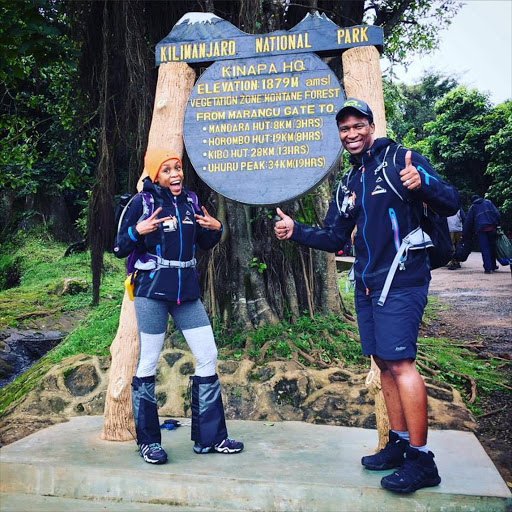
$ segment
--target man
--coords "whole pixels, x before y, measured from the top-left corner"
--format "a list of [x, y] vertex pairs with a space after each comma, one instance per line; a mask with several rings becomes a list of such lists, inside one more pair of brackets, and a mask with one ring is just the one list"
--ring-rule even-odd
[[423, 487], [439, 485], [440, 481], [433, 454], [427, 448], [427, 399], [425, 385], [415, 366], [417, 334], [426, 302], [430, 275], [428, 256], [426, 249], [410, 250], [402, 256], [399, 267], [393, 277], [387, 297], [382, 306], [382, 293], [388, 272], [404, 237], [418, 227], [424, 200], [441, 215], [453, 215], [460, 207], [459, 195], [455, 189], [441, 180], [424, 157], [414, 152], [407, 151], [386, 138], [374, 139], [375, 128], [372, 111], [366, 103], [358, 99], [348, 98], [336, 116], [341, 144], [349, 152], [352, 166], [331, 202], [323, 228], [309, 227], [293, 221], [278, 208], [277, 212], [282, 219], [275, 224], [275, 234], [279, 240], [290, 239], [307, 246], [331, 252], [342, 249], [356, 225], [355, 248], [355, 303], [363, 353], [373, 356], [381, 371], [381, 381], [391, 428], [388, 444], [379, 453], [361, 458], [363, 466], [370, 470], [399, 469], [381, 480], [381, 484], [387, 489], [398, 492], [411, 492]]
[[449, 270], [453, 270], [461, 268], [460, 261], [457, 260], [456, 254], [457, 244], [462, 240], [462, 236], [463, 224], [466, 217], [463, 209], [461, 207], [456, 214], [447, 218], [448, 227], [452, 244], [453, 252], [452, 260], [449, 262], [448, 267]]
[[501, 215], [495, 206], [490, 200], [482, 198], [475, 194], [471, 198], [472, 203], [463, 227], [463, 239], [467, 241], [471, 240], [472, 233], [476, 231], [482, 257], [484, 270], [485, 274], [490, 274], [498, 268], [496, 264], [496, 239], [497, 227], [500, 223]]

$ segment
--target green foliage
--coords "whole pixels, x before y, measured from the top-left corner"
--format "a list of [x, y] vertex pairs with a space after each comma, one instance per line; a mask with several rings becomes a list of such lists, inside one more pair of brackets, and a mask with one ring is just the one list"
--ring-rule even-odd
[[501, 212], [502, 216], [502, 225], [506, 231], [512, 231], [512, 121], [512, 101], [509, 100], [504, 103], [496, 106], [493, 111], [493, 117], [496, 119], [495, 124], [496, 133], [490, 137], [485, 149], [489, 154], [489, 162], [487, 167], [486, 174], [492, 178], [493, 183], [488, 190], [486, 196], [490, 198]]
[[299, 210], [296, 215], [296, 220], [301, 223], [308, 225], [312, 225], [316, 224], [315, 206], [314, 199], [314, 193], [311, 193], [299, 200]]
[[405, 84], [392, 82], [389, 78], [383, 80], [386, 115], [387, 122], [392, 133], [396, 136], [396, 140], [405, 146], [414, 149], [416, 144], [424, 140], [426, 136], [424, 129], [426, 123], [435, 119], [434, 104], [458, 85], [454, 78], [435, 73], [426, 73], [417, 84], [411, 86]]
[[0, 28], [0, 71], [2, 102], [0, 113], [0, 160], [2, 164], [0, 175], [0, 188], [13, 189], [13, 199], [25, 198], [27, 194], [37, 194], [41, 197], [66, 193], [68, 197], [81, 198], [92, 184], [92, 169], [95, 158], [95, 128], [91, 127], [86, 113], [84, 96], [77, 94], [78, 84], [77, 64], [79, 55], [69, 35], [69, 18], [63, 11], [65, 4], [51, 0], [0, 0], [0, 14], [2, 21]]
[[29, 54], [37, 61], [38, 65], [46, 65], [59, 57], [62, 51], [62, 45], [58, 41], [64, 29], [63, 18], [59, 11], [63, 3], [46, 0], [0, 0], [0, 18], [2, 22], [0, 26], [0, 82], [7, 83], [25, 78], [31, 70], [22, 59]]
[[452, 19], [457, 13], [463, 4], [456, 0], [418, 0], [414, 1], [400, 0], [365, 1], [366, 21], [379, 25], [384, 28], [386, 54], [392, 62], [401, 62], [407, 65], [415, 54], [424, 54], [433, 51], [438, 45], [440, 32], [450, 25]]
[[[219, 347], [221, 357], [227, 354], [231, 357], [240, 358], [245, 353], [251, 359], [263, 363], [279, 358], [291, 359], [298, 348], [308, 354], [320, 354], [321, 360], [327, 364], [337, 361], [346, 361], [347, 366], [355, 366], [363, 363], [365, 359], [362, 355], [359, 342], [356, 335], [357, 329], [352, 325], [345, 322], [340, 316], [334, 315], [321, 316], [317, 315], [312, 319], [306, 315], [301, 315], [294, 324], [284, 321], [276, 325], [267, 325], [254, 330], [215, 328], [216, 341]], [[297, 359], [307, 367], [312, 364], [299, 354]]]
[[[10, 243], [0, 246], [0, 252], [9, 254], [11, 258], [19, 262], [20, 285], [0, 292], [0, 328], [23, 326], [33, 317], [52, 316], [74, 312], [78, 312], [85, 317], [90, 309], [91, 297], [89, 291], [72, 295], [58, 295], [64, 279], [70, 277], [84, 279], [90, 286], [90, 257], [88, 253], [74, 254], [66, 258], [63, 256], [66, 248], [65, 244], [57, 243], [40, 230], [36, 233], [18, 233]], [[116, 304], [120, 304], [123, 293], [124, 267], [123, 262], [110, 255], [106, 259], [104, 271], [104, 286], [102, 290], [102, 300], [112, 301]], [[86, 342], [82, 347], [85, 353], [89, 353]], [[94, 332], [91, 336], [91, 344], [94, 344]], [[111, 310], [108, 315], [114, 315]], [[111, 342], [105, 339], [104, 343]]]
[[263, 274], [263, 272], [267, 269], [267, 265], [264, 263], [259, 261], [257, 257], [254, 257], [250, 263], [249, 262], [249, 266], [250, 268], [254, 268], [259, 272], [257, 273]]
[[417, 151], [430, 159], [437, 171], [458, 189], [467, 210], [470, 196], [475, 193], [491, 198], [503, 214], [503, 224], [507, 230], [512, 229], [512, 184], [510, 171], [512, 131], [511, 101], [492, 108], [488, 96], [477, 91], [457, 86], [456, 79], [435, 73], [425, 75], [418, 84], [411, 86], [384, 80], [384, 92], [389, 135], [394, 136], [406, 147]]
[[37, 386], [46, 373], [50, 370], [52, 365], [47, 356], [44, 356], [27, 371], [18, 377], [12, 382], [0, 390], [0, 414], [12, 403], [21, 398]]
[[[425, 337], [418, 340], [418, 349], [425, 357], [420, 356], [420, 361], [438, 373], [436, 379], [449, 384], [460, 391], [465, 400], [469, 399], [470, 385], [466, 375], [474, 379], [477, 386], [477, 398], [475, 402], [476, 407], [479, 402], [479, 395], [486, 395], [495, 390], [504, 390], [500, 385], [504, 383], [503, 372], [498, 368], [503, 363], [495, 358], [483, 359], [478, 358], [476, 354], [464, 348], [454, 346], [453, 341], [446, 338], [433, 338]], [[429, 373], [420, 369], [425, 376], [432, 377]]]
[[[84, 354], [100, 356], [108, 355], [110, 345], [114, 338], [118, 328], [122, 297], [122, 293], [118, 293], [116, 299], [108, 302], [102, 303], [90, 311], [86, 318], [56, 347], [48, 355], [48, 360], [54, 363], [59, 362], [66, 357], [78, 354]], [[120, 289], [122, 289], [122, 283], [119, 279], [118, 284]]]
[[427, 123], [424, 127], [428, 135], [428, 153], [437, 170], [451, 182], [459, 191], [467, 204], [471, 195], [475, 193], [483, 195], [490, 183], [489, 178], [484, 176], [489, 158], [489, 153], [484, 149], [490, 136], [496, 132], [497, 128], [492, 118], [492, 109], [488, 96], [475, 90], [470, 90], [462, 86], [451, 91], [436, 103], [434, 108], [436, 115], [435, 121]]

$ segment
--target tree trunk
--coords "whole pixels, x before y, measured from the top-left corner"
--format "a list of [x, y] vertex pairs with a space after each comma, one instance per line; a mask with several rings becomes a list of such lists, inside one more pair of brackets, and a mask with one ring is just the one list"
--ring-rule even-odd
[[100, 436], [103, 440], [120, 441], [134, 440], [135, 428], [131, 405], [131, 379], [134, 374], [138, 355], [137, 325], [133, 301], [129, 300], [126, 291], [123, 300], [117, 334], [110, 348], [112, 360], [109, 376], [109, 381], [105, 403], [103, 431]]
[[369, 104], [374, 114], [374, 120], [376, 128], [375, 133], [375, 137], [382, 137], [386, 136], [386, 124], [383, 93], [382, 80], [380, 67], [379, 52], [374, 46], [363, 46], [349, 49], [342, 54], [343, 70], [343, 83], [345, 91], [347, 97], [355, 97], [361, 99]]
[[[112, 357], [105, 407], [103, 431], [100, 436], [104, 440], [120, 441], [133, 440], [135, 431], [131, 403], [131, 380], [135, 370], [138, 352], [138, 333], [133, 303], [125, 293], [122, 306], [118, 330], [110, 349]], [[160, 66], [152, 121], [148, 139], [148, 148], [161, 147], [171, 149], [180, 155], [183, 155], [183, 122], [186, 103], [195, 82], [195, 71], [185, 63], [168, 63]], [[138, 182], [137, 189], [142, 190], [142, 179], [148, 174], [144, 172]]]
[[[367, 102], [370, 106], [374, 115], [375, 129], [375, 137], [382, 137], [386, 135], [386, 125], [383, 92], [378, 50], [372, 46], [352, 48], [344, 52], [342, 56], [345, 93], [347, 97], [355, 97]], [[383, 448], [387, 442], [389, 427], [389, 420], [387, 416], [383, 394], [380, 383], [380, 371], [372, 357], [371, 368], [375, 398], [375, 409], [379, 441], [379, 449]]]

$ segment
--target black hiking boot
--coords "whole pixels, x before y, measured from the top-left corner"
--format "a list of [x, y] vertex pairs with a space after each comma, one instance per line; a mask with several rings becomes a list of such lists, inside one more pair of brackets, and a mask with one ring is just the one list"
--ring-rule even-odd
[[153, 464], [164, 464], [168, 460], [167, 454], [162, 447], [160, 443], [153, 443], [149, 444], [139, 444], [139, 453], [142, 458], [147, 462]]
[[366, 469], [373, 470], [386, 470], [401, 467], [404, 461], [404, 455], [409, 444], [406, 440], [402, 439], [394, 432], [390, 430], [389, 433], [389, 440], [385, 447], [376, 454], [362, 457], [361, 462]]
[[200, 454], [214, 453], [233, 454], [238, 453], [242, 451], [244, 447], [244, 443], [227, 438], [221, 442], [217, 444], [210, 446], [203, 446], [196, 442], [194, 445], [193, 449], [195, 453]]
[[406, 452], [403, 466], [393, 473], [385, 477], [381, 481], [382, 487], [391, 491], [401, 493], [410, 493], [422, 488], [437, 486], [441, 482], [436, 465], [434, 461], [434, 454], [431, 452], [425, 453], [411, 447], [409, 447]]

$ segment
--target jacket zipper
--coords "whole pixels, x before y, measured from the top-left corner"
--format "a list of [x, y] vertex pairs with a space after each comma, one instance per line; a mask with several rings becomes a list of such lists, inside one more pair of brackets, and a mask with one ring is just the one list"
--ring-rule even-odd
[[368, 255], [368, 259], [367, 263], [364, 268], [361, 275], [361, 279], [365, 288], [366, 295], [369, 295], [370, 291], [366, 283], [364, 276], [365, 272], [369, 266], [371, 261], [371, 255], [369, 246], [368, 242], [366, 238], [366, 229], [368, 217], [365, 205], [365, 184], [364, 175], [365, 171], [364, 162], [364, 156], [362, 159], [362, 169], [361, 173], [362, 193], [363, 191], [361, 202], [365, 218], [363, 226], [363, 234], [362, 232], [363, 239], [367, 248]]
[[[180, 247], [179, 260], [181, 263], [182, 255], [183, 244], [182, 235], [182, 229], [181, 220], [176, 197], [174, 197], [174, 202], [176, 213], [179, 231], [180, 237]], [[181, 282], [181, 268], [178, 268], [178, 287], [177, 300], [177, 304], [180, 305]]]

